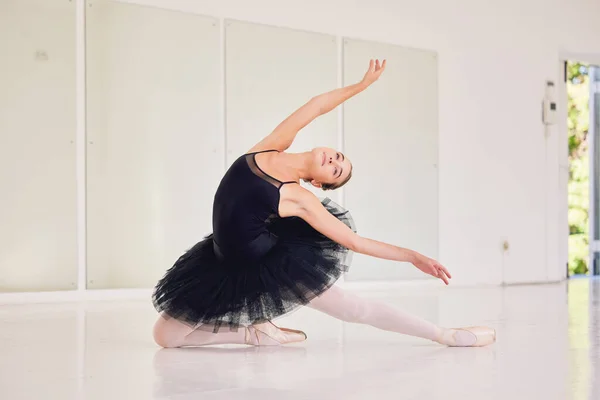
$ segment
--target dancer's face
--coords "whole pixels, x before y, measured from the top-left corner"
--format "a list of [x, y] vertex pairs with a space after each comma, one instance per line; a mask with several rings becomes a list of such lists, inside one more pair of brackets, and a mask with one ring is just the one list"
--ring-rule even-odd
[[347, 157], [340, 152], [330, 148], [322, 147], [312, 149], [312, 163], [311, 174], [313, 178], [311, 182], [314, 186], [326, 189], [334, 189], [345, 183], [349, 178], [352, 171], [352, 165]]

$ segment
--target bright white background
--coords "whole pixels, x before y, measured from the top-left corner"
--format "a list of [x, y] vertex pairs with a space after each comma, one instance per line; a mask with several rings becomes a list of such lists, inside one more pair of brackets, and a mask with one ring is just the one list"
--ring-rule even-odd
[[0, 1], [0, 122], [0, 291], [55, 290], [77, 289], [77, 205], [75, 165], [76, 161], [75, 22], [75, 9], [72, 3], [40, 0], [28, 1]]
[[220, 128], [220, 52], [218, 19], [188, 14], [95, 0], [87, 10], [87, 183], [87, 287], [97, 289], [132, 288], [151, 287], [188, 245], [210, 232], [212, 196], [223, 170], [223, 140]]
[[[81, 115], [81, 49], [81, 2], [2, 1], [2, 51], [1, 76], [0, 111], [2, 168], [0, 291], [71, 289], [82, 267], [81, 206], [79, 212], [79, 255], [77, 259], [75, 183], [79, 184], [79, 193], [93, 194], [94, 152], [113, 149], [112, 157], [126, 169], [104, 175], [125, 178], [127, 173], [149, 174], [146, 183], [170, 168], [170, 176], [190, 171], [173, 182], [159, 179], [157, 192], [187, 204], [174, 215], [158, 215], [153, 229], [171, 224], [168, 232], [183, 232], [174, 243], [164, 236], [142, 255], [141, 225], [128, 234], [128, 225], [117, 231], [107, 250], [140, 263], [118, 273], [118, 281], [111, 281], [115, 266], [93, 262], [94, 244], [88, 241], [90, 278], [95, 268], [103, 269], [98, 288], [148, 287], [161, 272], [162, 264], [208, 228], [210, 197], [217, 177], [226, 165], [225, 146], [231, 140], [227, 105], [239, 98], [227, 99], [234, 87], [211, 86], [206, 73], [222, 79], [227, 68], [214, 71], [187, 52], [214, 32], [199, 21], [216, 20], [220, 41], [226, 32], [224, 18], [307, 31], [335, 38], [338, 52], [342, 36], [433, 52], [437, 57], [437, 110], [432, 110], [431, 120], [437, 119], [438, 185], [426, 223], [437, 220], [437, 232], [431, 232], [433, 253], [453, 272], [455, 284], [490, 284], [551, 281], [563, 278], [566, 270], [566, 248], [567, 228], [565, 206], [566, 136], [555, 127], [546, 132], [540, 120], [540, 106], [546, 80], [561, 81], [560, 59], [563, 53], [600, 54], [600, 29], [596, 23], [600, 5], [589, 1], [508, 1], [488, 3], [467, 0], [451, 3], [436, 0], [420, 2], [374, 0], [370, 3], [341, 1], [236, 1], [147, 0], [136, 3], [181, 11], [166, 19], [172, 23], [147, 30], [147, 44], [135, 47], [135, 55], [146, 54], [149, 64], [138, 73], [108, 65], [103, 72], [111, 71], [120, 91], [131, 94], [131, 98], [114, 97], [110, 84], [95, 87], [108, 97], [96, 99], [124, 111], [133, 105], [127, 119], [115, 123], [125, 124], [149, 116], [152, 122], [141, 131], [122, 130], [133, 135], [99, 145], [88, 143], [88, 193], [82, 190], [81, 157], [76, 165], [76, 138], [81, 151], [82, 123], [75, 132], [75, 110]], [[150, 212], [137, 200], [162, 201], [160, 210], [173, 209], [169, 200], [146, 197], [141, 189], [128, 198], [120, 182], [104, 181], [105, 210], [111, 218], [141, 207], [134, 216], [145, 217]], [[216, 92], [213, 104], [197, 99], [197, 116], [189, 116], [194, 95], [183, 96], [187, 88], [169, 86], [178, 80], [168, 74], [183, 74], [198, 70], [196, 83]], [[130, 164], [125, 149], [136, 149], [136, 134], [152, 131], [165, 120], [182, 122], [173, 126], [173, 142], [151, 142], [153, 147], [132, 154]], [[104, 52], [130, 68], [132, 63], [122, 51], [128, 47], [113, 35], [96, 42], [96, 48], [112, 43]], [[141, 113], [139, 100], [148, 96], [143, 80], [151, 80], [161, 93], [152, 93], [152, 110], [163, 109], [165, 116]], [[392, 185], [360, 187], [374, 197], [406, 195], [404, 188]], [[339, 113], [322, 122], [335, 126], [337, 138], [331, 142], [352, 147], [352, 140], [344, 138], [344, 120]], [[35, 4], [18, 15], [31, 17], [30, 25], [11, 23], [15, 4]], [[93, 110], [88, 108], [88, 140], [93, 140]], [[141, 243], [131, 248], [115, 240], [121, 236]], [[156, 253], [162, 257], [146, 270], [142, 263]], [[335, 75], [321, 83], [341, 83], [339, 65]], [[88, 236], [94, 237], [94, 214], [89, 214]], [[47, 89], [64, 95], [45, 99], [40, 95]], [[187, 41], [163, 43], [161, 39], [178, 35]], [[155, 74], [161, 65], [178, 66], [176, 70]], [[53, 74], [49, 66], [58, 58], [63, 65]], [[363, 170], [370, 167], [362, 154], [356, 154]], [[213, 147], [194, 142], [199, 137], [213, 141]], [[88, 80], [88, 102], [97, 93]], [[381, 233], [390, 228], [391, 222], [381, 220]], [[350, 206], [350, 187], [341, 199]], [[210, 134], [193, 128], [214, 126]], [[502, 252], [503, 240], [509, 241], [509, 253]], [[164, 235], [167, 231], [159, 229], [145, 234]], [[223, 46], [219, 46], [218, 59], [224, 62]], [[47, 213], [34, 212], [34, 206], [43, 206]], [[419, 233], [418, 221], [411, 219], [412, 227]], [[323, 75], [333, 73], [324, 63]], [[43, 142], [34, 133], [45, 132]], [[28, 93], [24, 100], [15, 93]], [[79, 40], [73, 29], [79, 25]], [[189, 157], [198, 148], [197, 159]], [[221, 137], [206, 136], [220, 131]], [[13, 57], [22, 52], [21, 62]], [[74, 104], [79, 93], [79, 108]], [[55, 21], [49, 16], [60, 13]], [[114, 203], [122, 194], [123, 202]], [[66, 44], [54, 49], [57, 42]]]

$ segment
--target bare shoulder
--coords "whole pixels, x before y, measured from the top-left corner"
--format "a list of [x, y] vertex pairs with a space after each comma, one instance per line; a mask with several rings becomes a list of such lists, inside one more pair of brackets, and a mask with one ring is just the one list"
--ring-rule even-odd
[[293, 183], [289, 183], [281, 187], [280, 192], [279, 214], [283, 217], [288, 217], [295, 216], [302, 217], [306, 210], [321, 204], [318, 198], [310, 191], [306, 189], [299, 184]]
[[295, 216], [301, 218], [316, 230], [336, 242], [357, 252], [360, 248], [361, 238], [343, 222], [327, 210], [318, 197], [310, 191], [295, 183], [293, 184], [287, 184], [280, 188], [280, 194], [279, 213], [281, 217], [290, 217]]

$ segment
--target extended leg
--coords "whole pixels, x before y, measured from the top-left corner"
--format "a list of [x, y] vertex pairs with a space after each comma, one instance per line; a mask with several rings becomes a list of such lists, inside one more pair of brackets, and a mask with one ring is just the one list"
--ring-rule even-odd
[[[439, 343], [451, 346], [474, 346], [482, 342], [478, 336], [478, 331], [472, 332], [470, 328], [460, 329], [450, 329], [442, 328], [432, 323], [393, 307], [385, 303], [374, 300], [362, 298], [354, 294], [337, 287], [333, 287], [309, 303], [310, 307], [325, 313], [338, 319], [348, 322], [367, 324], [380, 329], [423, 338]], [[484, 338], [487, 342], [491, 338]]]

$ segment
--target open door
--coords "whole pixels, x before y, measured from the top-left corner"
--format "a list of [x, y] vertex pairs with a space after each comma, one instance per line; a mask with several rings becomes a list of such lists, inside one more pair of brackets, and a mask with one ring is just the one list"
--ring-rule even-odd
[[578, 57], [574, 60], [563, 61], [565, 85], [561, 85], [559, 96], [566, 118], [561, 118], [559, 123], [561, 151], [559, 150], [559, 189], [567, 192], [567, 196], [561, 199], [560, 216], [561, 224], [568, 221], [568, 243], [561, 238], [559, 252], [562, 262], [567, 261], [566, 277], [600, 275], [600, 63], [599, 58], [593, 58], [593, 62], [580, 61], [590, 57]]
[[590, 163], [590, 195], [589, 202], [590, 206], [589, 215], [589, 228], [590, 274], [596, 275], [600, 275], [600, 67], [596, 66], [591, 66], [589, 70], [590, 85], [589, 108], [590, 119], [588, 137], [589, 135]]

